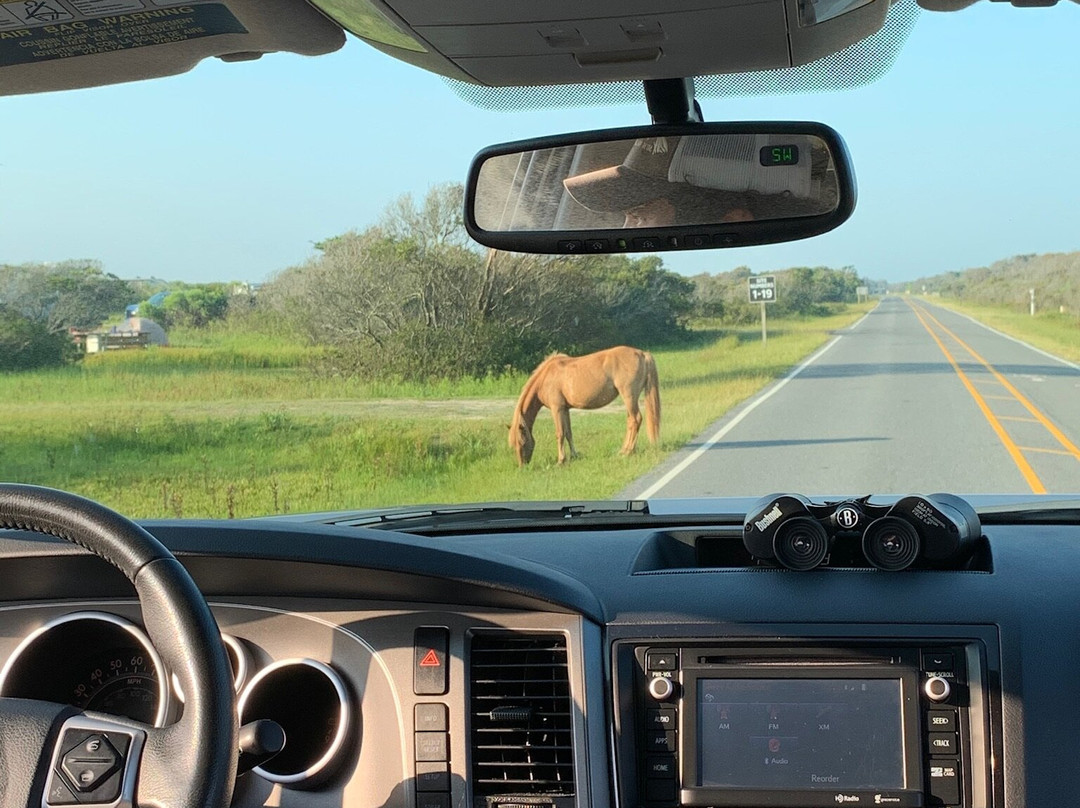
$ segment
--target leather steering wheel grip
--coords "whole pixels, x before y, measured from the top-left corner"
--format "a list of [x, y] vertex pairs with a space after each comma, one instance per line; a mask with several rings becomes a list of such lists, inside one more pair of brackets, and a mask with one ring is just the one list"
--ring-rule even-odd
[[160, 542], [136, 524], [105, 507], [83, 497], [43, 487], [0, 483], [0, 528], [33, 531], [72, 541], [112, 564], [131, 580], [138, 595], [146, 631], [168, 669], [177, 675], [186, 698], [182, 720], [160, 730], [149, 730], [140, 768], [136, 804], [166, 808], [225, 808], [231, 800], [238, 756], [238, 720], [230, 664], [214, 617], [188, 572]]

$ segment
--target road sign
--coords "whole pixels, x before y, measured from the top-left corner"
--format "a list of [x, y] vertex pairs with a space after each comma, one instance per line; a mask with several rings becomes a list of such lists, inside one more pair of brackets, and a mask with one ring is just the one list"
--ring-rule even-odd
[[776, 301], [776, 285], [775, 276], [754, 276], [748, 278], [749, 300], [752, 303], [768, 303]]

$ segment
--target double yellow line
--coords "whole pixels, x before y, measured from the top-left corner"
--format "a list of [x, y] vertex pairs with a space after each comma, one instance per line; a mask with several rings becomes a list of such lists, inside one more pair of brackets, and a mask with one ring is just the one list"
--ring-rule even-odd
[[[1043, 494], [1048, 491], [1024, 455], [1025, 451], [1073, 455], [1080, 462], [1080, 449], [1048, 418], [1006, 378], [984, 358], [943, 324], [926, 309], [907, 300], [915, 315], [936, 343], [968, 391], [1034, 493]], [[995, 396], [983, 396], [960, 366], [945, 344], [931, 326], [930, 321], [953, 340], [977, 362], [985, 367], [999, 384], [1009, 393], [1011, 397]], [[1000, 420], [1020, 420], [1040, 423], [1060, 445], [1063, 450], [1051, 450], [1018, 446], [1002, 424]], [[1025, 407], [1031, 415], [1030, 419], [996, 415], [987, 403], [986, 398], [1013, 400]]]

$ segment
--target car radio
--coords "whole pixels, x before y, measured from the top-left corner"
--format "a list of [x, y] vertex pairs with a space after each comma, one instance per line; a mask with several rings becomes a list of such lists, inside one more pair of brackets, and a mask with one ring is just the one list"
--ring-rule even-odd
[[[796, 807], [855, 806], [961, 806], [969, 808], [988, 804], [983, 761], [989, 757], [985, 722], [980, 711], [982, 704], [978, 643], [961, 641], [848, 640], [734, 641], [729, 644], [650, 643], [632, 645], [634, 682], [633, 717], [636, 805], [646, 808], [682, 806]], [[631, 729], [624, 713], [621, 731]], [[973, 747], [978, 759], [973, 777]]]

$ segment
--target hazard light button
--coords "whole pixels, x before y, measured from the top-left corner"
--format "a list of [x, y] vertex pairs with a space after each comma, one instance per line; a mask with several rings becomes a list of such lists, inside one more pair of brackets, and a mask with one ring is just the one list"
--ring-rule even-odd
[[448, 691], [448, 659], [449, 630], [445, 627], [419, 627], [414, 632], [414, 694], [419, 695], [445, 695]]

